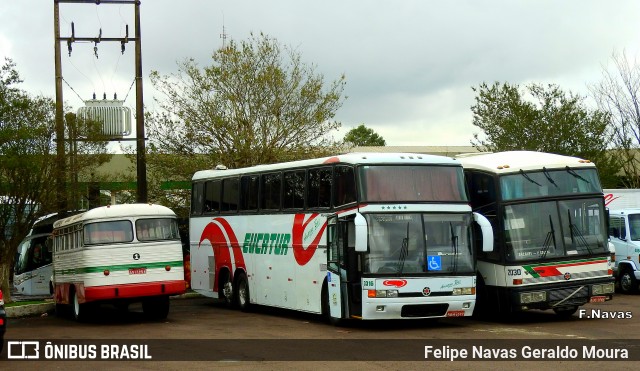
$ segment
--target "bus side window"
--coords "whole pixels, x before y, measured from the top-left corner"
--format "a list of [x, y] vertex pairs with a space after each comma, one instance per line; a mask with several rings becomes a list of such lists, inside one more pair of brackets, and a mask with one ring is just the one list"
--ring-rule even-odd
[[324, 168], [310, 169], [308, 172], [307, 195], [307, 208], [326, 208], [330, 206], [331, 200], [332, 171], [330, 167], [322, 167]]
[[238, 212], [239, 194], [239, 178], [234, 178], [223, 179], [222, 186], [223, 190], [222, 195], [221, 211], [226, 212]]
[[343, 166], [336, 166], [334, 169], [334, 199], [333, 204], [335, 207], [351, 203], [356, 201], [356, 192], [354, 172], [353, 167]]
[[284, 191], [283, 208], [288, 209], [301, 209], [304, 207], [305, 185], [305, 170], [297, 170], [284, 173], [284, 182], [283, 187]]
[[213, 180], [205, 182], [205, 193], [204, 206], [203, 213], [216, 213], [220, 211], [221, 182], [220, 180]]
[[280, 173], [274, 173], [270, 174], [263, 174], [261, 177], [260, 196], [261, 209], [265, 209], [276, 210], [280, 209], [281, 201], [281, 189], [282, 177]]
[[194, 183], [192, 187], [191, 211], [192, 215], [201, 215], [203, 210], [204, 194], [204, 183], [200, 182], [198, 183]]
[[254, 211], [258, 209], [259, 181], [259, 177], [256, 175], [251, 175], [247, 176], [242, 176], [240, 182], [240, 210], [245, 211]]

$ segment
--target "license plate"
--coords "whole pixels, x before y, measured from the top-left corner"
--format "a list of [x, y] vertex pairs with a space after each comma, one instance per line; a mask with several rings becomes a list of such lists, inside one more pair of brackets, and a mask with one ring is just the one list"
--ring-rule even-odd
[[606, 301], [606, 296], [593, 296], [595, 297], [591, 297], [590, 300], [591, 303], [601, 303]]
[[446, 317], [462, 317], [465, 315], [465, 311], [463, 310], [456, 310], [452, 311], [448, 311], [446, 314]]
[[129, 273], [130, 275], [139, 274], [146, 274], [146, 268], [129, 268]]

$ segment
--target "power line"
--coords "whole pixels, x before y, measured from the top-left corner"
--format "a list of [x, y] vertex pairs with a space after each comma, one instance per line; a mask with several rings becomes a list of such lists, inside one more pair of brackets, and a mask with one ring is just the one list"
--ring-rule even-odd
[[62, 81], [65, 82], [65, 83], [78, 97], [83, 103], [84, 101], [84, 100], [73, 88], [64, 78], [65, 77], [62, 77]]

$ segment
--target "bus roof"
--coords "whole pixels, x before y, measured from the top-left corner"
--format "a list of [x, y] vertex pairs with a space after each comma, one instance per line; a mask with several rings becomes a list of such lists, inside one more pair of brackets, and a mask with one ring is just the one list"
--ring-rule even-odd
[[255, 166], [237, 169], [221, 170], [212, 169], [199, 171], [194, 174], [192, 180], [198, 180], [257, 172], [274, 171], [293, 168], [327, 164], [402, 164], [413, 165], [418, 164], [425, 165], [429, 164], [436, 165], [461, 166], [459, 161], [448, 157], [427, 154], [407, 153], [368, 153], [350, 153], [321, 158]]
[[119, 218], [143, 216], [170, 216], [174, 217], [177, 215], [169, 208], [164, 206], [152, 204], [120, 204], [118, 205], [110, 205], [92, 209], [80, 214], [75, 215], [59, 220], [54, 223], [54, 228], [57, 228], [78, 222], [89, 220], [95, 220], [111, 218]]
[[474, 169], [487, 171], [492, 173], [503, 174], [515, 173], [521, 170], [526, 171], [540, 169], [544, 167], [547, 169], [563, 169], [569, 166], [570, 168], [587, 167], [596, 167], [592, 162], [580, 158], [548, 153], [532, 151], [504, 151], [506, 152], [490, 153], [456, 157], [456, 159], [461, 162], [464, 168]]

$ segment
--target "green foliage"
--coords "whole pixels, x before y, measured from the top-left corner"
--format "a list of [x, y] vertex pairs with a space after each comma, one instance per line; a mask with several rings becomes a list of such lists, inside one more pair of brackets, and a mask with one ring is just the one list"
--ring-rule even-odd
[[603, 186], [608, 187], [616, 182], [615, 176], [620, 166], [618, 158], [609, 155], [607, 151], [610, 116], [605, 112], [598, 110], [590, 110], [584, 106], [584, 98], [577, 95], [567, 94], [556, 85], [547, 85], [531, 84], [522, 89], [517, 85], [501, 84], [497, 82], [490, 86], [484, 83], [472, 88], [477, 94], [474, 104], [471, 108], [473, 115], [473, 124], [482, 130], [482, 135], [476, 132], [471, 144], [481, 150], [496, 152], [514, 150], [528, 150], [555, 153], [589, 159], [597, 165]]
[[[147, 115], [146, 120], [150, 140], [148, 161], [150, 168], [166, 172], [165, 176], [189, 180], [195, 171], [221, 164], [234, 168], [310, 157], [325, 154], [334, 146], [329, 134], [341, 125], [332, 119], [343, 101], [342, 94], [345, 83], [344, 75], [327, 86], [322, 75], [316, 73], [314, 67], [305, 65], [296, 51], [282, 46], [273, 39], [261, 34], [240, 42], [231, 41], [228, 45], [214, 52], [209, 66], [200, 67], [192, 59], [179, 63], [179, 73], [163, 76], [155, 71], [150, 74], [154, 87], [166, 98], [158, 102], [162, 110]], [[172, 154], [180, 157], [162, 157], [161, 154]]]
[[[4, 65], [0, 69], [0, 284], [4, 294], [9, 295], [8, 280], [19, 242], [25, 237], [34, 221], [40, 216], [57, 210], [54, 171], [56, 165], [55, 146], [55, 103], [51, 98], [30, 95], [18, 87], [21, 81], [14, 62], [6, 58]], [[81, 142], [66, 141], [68, 180], [72, 187], [67, 187], [68, 197], [76, 199], [84, 197], [84, 193], [76, 187], [78, 178], [109, 159], [104, 153], [106, 142], [94, 142], [97, 124], [91, 123], [76, 125], [75, 115], [69, 113], [66, 118], [66, 138], [89, 140]], [[97, 155], [86, 156], [89, 152]], [[76, 130], [81, 126], [83, 130]]]
[[8, 293], [8, 279], [11, 271], [11, 267], [19, 242], [26, 234], [30, 226], [40, 214], [47, 210], [54, 200], [51, 184], [52, 175], [51, 171], [53, 135], [54, 107], [52, 100], [42, 97], [33, 97], [15, 86], [21, 82], [13, 61], [6, 59], [4, 64], [0, 69], [0, 245], [0, 282], [3, 292]]
[[357, 127], [352, 129], [346, 134], [344, 138], [344, 142], [349, 145], [356, 146], [385, 146], [386, 142], [383, 137], [377, 134], [373, 129], [364, 126], [366, 125], [362, 124]]

